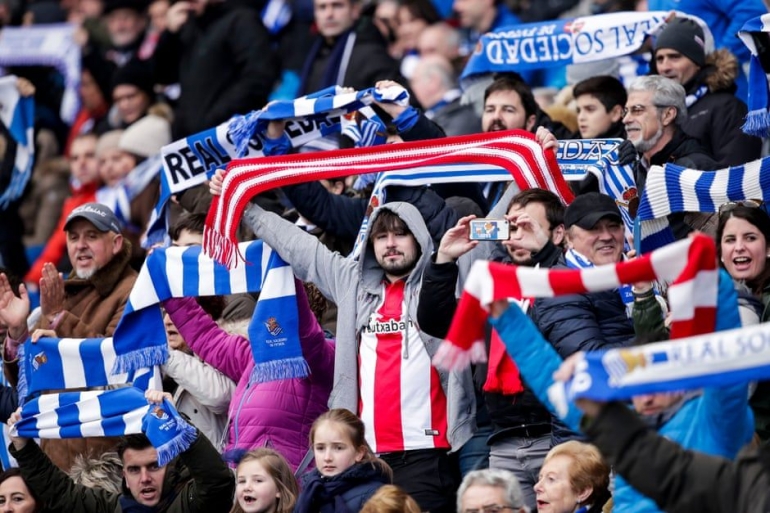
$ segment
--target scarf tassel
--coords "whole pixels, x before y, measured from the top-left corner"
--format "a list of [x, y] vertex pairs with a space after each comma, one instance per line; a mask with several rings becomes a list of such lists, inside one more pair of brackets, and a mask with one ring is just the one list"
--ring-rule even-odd
[[454, 344], [446, 343], [441, 343], [432, 360], [433, 364], [438, 368], [452, 371], [455, 370], [461, 370], [469, 367], [471, 363], [479, 363], [487, 361], [486, 349], [482, 339], [473, 343], [467, 351]]
[[[245, 259], [239, 250], [238, 245], [221, 233], [211, 228], [205, 227], [204, 232], [203, 248], [206, 254], [211, 256], [213, 260], [221, 263], [229, 269], [236, 267], [239, 261], [245, 262]], [[216, 206], [213, 202], [210, 210], [215, 211]], [[218, 198], [213, 199], [216, 202]]]
[[285, 379], [299, 379], [308, 377], [310, 374], [310, 369], [306, 360], [302, 356], [278, 360], [256, 363], [251, 372], [249, 380], [249, 384], [261, 383]]
[[236, 150], [236, 155], [240, 158], [247, 154], [249, 141], [253, 138], [257, 128], [259, 117], [261, 111], [253, 111], [245, 115], [237, 115], [232, 118], [229, 125], [229, 132]]
[[151, 367], [165, 363], [168, 358], [168, 348], [166, 344], [162, 344], [143, 348], [117, 355], [111, 374], [118, 374], [129, 373], [137, 369]]
[[767, 108], [760, 109], [751, 111], [747, 114], [745, 123], [741, 127], [744, 133], [761, 138], [768, 137], [770, 134], [770, 113]]
[[[162, 467], [168, 464], [180, 454], [186, 451], [196, 439], [198, 435], [196, 429], [186, 422], [183, 421], [176, 424], [180, 427], [179, 432], [175, 434], [173, 438], [157, 446], [153, 443], [157, 452], [158, 460], [158, 465]], [[153, 437], [148, 432], [147, 436], [152, 440]]]

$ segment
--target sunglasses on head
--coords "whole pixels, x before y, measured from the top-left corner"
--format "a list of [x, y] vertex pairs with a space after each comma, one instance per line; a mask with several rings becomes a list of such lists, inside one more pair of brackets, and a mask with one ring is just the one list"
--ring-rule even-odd
[[734, 201], [727, 202], [720, 206], [718, 212], [720, 215], [733, 210], [737, 207], [759, 208], [763, 205], [763, 201], [759, 200], [751, 199], [746, 200]]

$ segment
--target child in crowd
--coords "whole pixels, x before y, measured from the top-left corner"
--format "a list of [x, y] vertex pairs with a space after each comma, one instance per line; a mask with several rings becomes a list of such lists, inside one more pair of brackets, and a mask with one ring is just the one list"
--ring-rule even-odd
[[298, 493], [298, 485], [290, 467], [285, 458], [275, 450], [267, 448], [259, 448], [248, 452], [241, 458], [236, 469], [236, 483], [235, 496], [236, 502], [229, 513], [292, 513]]
[[365, 439], [365, 430], [363, 422], [347, 409], [333, 409], [318, 417], [311, 428], [310, 441], [315, 457], [316, 468], [305, 476], [301, 493], [297, 502], [296, 513], [359, 512], [372, 495], [383, 485], [392, 483], [392, 471], [388, 465], [373, 454]]

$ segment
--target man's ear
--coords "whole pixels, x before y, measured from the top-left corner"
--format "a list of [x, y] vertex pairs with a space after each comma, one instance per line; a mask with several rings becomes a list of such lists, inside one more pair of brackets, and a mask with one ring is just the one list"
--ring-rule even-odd
[[565, 229], [562, 223], [552, 230], [551, 240], [554, 245], [558, 246], [564, 241], [566, 233]]
[[672, 106], [668, 106], [670, 107], [665, 107], [661, 117], [662, 121], [664, 127], [674, 124], [677, 114], [677, 109]]
[[121, 250], [123, 245], [123, 239], [124, 241], [122, 234], [116, 234], [112, 242], [113, 245], [112, 250], [113, 255], [117, 255]]
[[525, 125], [525, 129], [530, 132], [534, 132], [535, 124], [536, 120], [536, 116], [533, 114], [528, 117]]
[[619, 121], [623, 118], [623, 107], [620, 105], [615, 105], [609, 112], [610, 117], [613, 123], [615, 123]]

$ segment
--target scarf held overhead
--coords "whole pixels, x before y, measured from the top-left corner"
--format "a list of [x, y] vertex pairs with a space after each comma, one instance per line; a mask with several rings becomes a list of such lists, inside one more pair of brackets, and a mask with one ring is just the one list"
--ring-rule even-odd
[[34, 97], [24, 97], [20, 95], [16, 85], [17, 77], [10, 75], [0, 78], [0, 121], [6, 128], [16, 144], [13, 168], [9, 184], [0, 196], [0, 210], [5, 209], [10, 202], [20, 198], [31, 176], [35, 150], [34, 143], [34, 132], [35, 110]]
[[675, 243], [630, 261], [577, 270], [527, 268], [485, 261], [475, 261], [468, 277], [446, 340], [440, 346], [434, 358], [434, 364], [445, 369], [463, 368], [474, 362], [484, 361], [486, 357], [483, 344], [484, 328], [490, 304], [495, 300], [552, 297], [568, 294], [577, 294], [618, 289], [622, 284], [661, 280], [673, 282], [668, 291], [671, 310], [671, 337], [676, 338], [713, 331], [716, 325], [716, 304], [718, 277], [715, 242], [704, 234]]
[[[161, 405], [149, 405], [144, 395], [146, 390], [162, 388], [159, 367], [143, 368], [129, 374], [111, 375], [110, 370], [115, 360], [114, 339], [67, 339], [43, 338], [34, 344], [28, 339], [19, 351], [19, 380], [17, 388], [21, 409], [21, 419], [11, 427], [11, 435], [29, 438], [78, 438], [98, 436], [120, 436], [136, 433], [145, 433], [157, 451], [159, 464], [164, 465], [189, 447], [196, 437], [196, 430], [182, 419], [171, 404], [164, 400]], [[117, 386], [115, 389], [82, 391], [83, 388]], [[40, 394], [50, 390], [59, 390], [58, 393]]]
[[6, 67], [19, 66], [49, 66], [54, 68], [64, 77], [65, 87], [59, 114], [64, 122], [70, 124], [74, 121], [79, 109], [78, 91], [81, 69], [81, 49], [75, 40], [76, 24], [47, 24], [19, 27], [4, 26], [0, 34], [0, 66]]
[[661, 247], [674, 241], [674, 235], [668, 223], [667, 216], [672, 213], [693, 212], [716, 213], [720, 206], [728, 202], [751, 199], [767, 201], [770, 197], [770, 158], [767, 157], [744, 164], [713, 171], [704, 171], [689, 169], [672, 164], [662, 166], [652, 166], [648, 173], [645, 189], [639, 205], [635, 229], [637, 233], [635, 238], [641, 252], [648, 252]]
[[354, 112], [360, 112], [374, 101], [403, 103], [408, 101], [408, 95], [402, 87], [387, 88], [380, 91], [373, 88], [358, 92], [345, 92], [341, 87], [332, 87], [289, 101], [278, 101], [270, 103], [266, 108], [243, 116], [236, 116], [218, 126], [173, 142], [161, 149], [163, 164], [161, 179], [161, 193], [149, 223], [147, 235], [143, 242], [145, 248], [157, 243], [164, 243], [168, 226], [168, 215], [167, 204], [173, 194], [177, 194], [205, 182], [216, 169], [223, 167], [236, 158], [254, 158], [263, 156], [264, 144], [261, 133], [271, 120], [286, 120], [285, 132], [293, 148], [297, 148], [322, 137], [341, 132], [343, 115]]
[[627, 55], [638, 50], [649, 36], [657, 34], [664, 26], [671, 12], [661, 11], [646, 12], [627, 12], [595, 15], [568, 20], [558, 20], [509, 26], [483, 35], [470, 57], [461, 77], [464, 86], [471, 82], [474, 76], [501, 72], [537, 69], [598, 61]]
[[251, 265], [229, 270], [202, 253], [200, 246], [157, 249], [146, 259], [130, 295], [122, 317], [115, 331], [115, 364], [112, 372], [120, 373], [143, 367], [162, 364], [168, 356], [167, 344], [160, 306], [161, 302], [172, 297], [190, 297], [233, 294], [248, 292], [261, 292], [249, 329], [249, 334], [255, 365], [250, 382], [257, 382], [288, 378], [304, 377], [308, 376], [308, 367], [302, 355], [299, 339], [295, 284], [291, 268], [270, 248], [259, 240], [240, 244], [239, 249], [246, 257]]
[[244, 257], [237, 251], [235, 231], [250, 198], [261, 192], [277, 187], [321, 179], [337, 178], [358, 174], [388, 171], [427, 174], [430, 178], [460, 165], [467, 169], [451, 173], [454, 181], [467, 181], [478, 173], [478, 169], [467, 170], [468, 166], [493, 167], [507, 170], [521, 189], [539, 187], [554, 191], [566, 205], [572, 198], [572, 193], [560, 173], [552, 150], [544, 152], [531, 133], [520, 131], [509, 131], [383, 146], [377, 147], [234, 161], [230, 164], [224, 177], [221, 196], [215, 197], [208, 215], [204, 232], [204, 251], [229, 267], [235, 267]]

